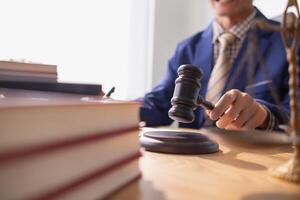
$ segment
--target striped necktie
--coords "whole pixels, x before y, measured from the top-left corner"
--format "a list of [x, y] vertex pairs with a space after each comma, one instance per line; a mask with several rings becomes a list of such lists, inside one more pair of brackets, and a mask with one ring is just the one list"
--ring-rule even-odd
[[235, 37], [232, 33], [224, 32], [226, 33], [224, 33], [218, 37], [217, 41], [219, 42], [219, 54], [213, 69], [211, 73], [211, 76], [208, 83], [208, 87], [206, 97], [207, 100], [210, 101], [215, 104], [218, 101], [222, 94], [222, 92], [225, 86], [226, 81], [232, 65], [229, 53], [229, 48], [234, 42], [236, 38]]

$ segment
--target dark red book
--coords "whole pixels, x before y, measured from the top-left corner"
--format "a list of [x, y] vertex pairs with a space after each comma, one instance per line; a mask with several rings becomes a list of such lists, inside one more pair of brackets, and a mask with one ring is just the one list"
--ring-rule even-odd
[[80, 95], [58, 94], [53, 95], [45, 92], [32, 92], [0, 88], [0, 119], [1, 123], [0, 130], [1, 137], [0, 144], [0, 199], [28, 199], [51, 196], [61, 195], [66, 192], [81, 190], [80, 195], [86, 194], [85, 185], [96, 180], [96, 186], [104, 180], [111, 182], [97, 192], [97, 196], [105, 195], [139, 175], [137, 160], [139, 153], [138, 130], [139, 116], [139, 103], [108, 100], [92, 97], [85, 97]]
[[93, 199], [100, 198], [121, 187], [128, 182], [138, 177], [140, 173], [138, 167], [139, 148], [138, 137], [139, 130], [136, 128], [126, 132], [122, 131], [100, 134], [98, 138], [95, 136], [80, 140], [61, 143], [55, 147], [55, 145], [37, 149], [34, 151], [28, 151], [18, 156], [11, 155], [10, 160], [8, 157], [0, 162], [0, 199], [51, 199], [62, 196], [67, 199]]
[[108, 100], [104, 100], [96, 97], [86, 97], [79, 95], [75, 95], [63, 94], [33, 91], [17, 90], [0, 88], [0, 119], [1, 123], [0, 130], [1, 137], [0, 144], [0, 156], [9, 152], [26, 149], [28, 147], [37, 146], [76, 138], [92, 136], [96, 133], [98, 134], [126, 129], [139, 126], [139, 108], [140, 104], [136, 102]]

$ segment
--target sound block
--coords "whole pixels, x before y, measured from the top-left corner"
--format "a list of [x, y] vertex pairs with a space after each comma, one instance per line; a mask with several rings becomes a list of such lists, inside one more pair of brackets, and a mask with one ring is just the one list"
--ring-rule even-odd
[[219, 151], [219, 145], [215, 142], [204, 135], [199, 133], [194, 133], [178, 131], [164, 131], [158, 130], [160, 131], [145, 131], [140, 138], [140, 142], [141, 146], [145, 148], [145, 150], [149, 151], [162, 153], [179, 154], [205, 154], [214, 153]]

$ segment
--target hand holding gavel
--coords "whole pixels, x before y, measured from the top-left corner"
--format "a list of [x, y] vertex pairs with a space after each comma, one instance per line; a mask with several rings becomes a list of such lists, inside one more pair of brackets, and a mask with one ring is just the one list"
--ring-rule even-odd
[[195, 120], [194, 111], [198, 106], [204, 107], [207, 111], [208, 116], [213, 120], [216, 120], [216, 127], [227, 129], [254, 129], [265, 123], [268, 113], [265, 107], [257, 102], [248, 94], [234, 89], [227, 92], [219, 99], [215, 106], [211, 103], [205, 100], [199, 95], [200, 87], [200, 83], [203, 73], [196, 67], [192, 65], [183, 65], [179, 67], [178, 72], [179, 77], [175, 80], [175, 88], [173, 96], [171, 100], [172, 107], [169, 111], [169, 117], [177, 121], [185, 123], [191, 123]]

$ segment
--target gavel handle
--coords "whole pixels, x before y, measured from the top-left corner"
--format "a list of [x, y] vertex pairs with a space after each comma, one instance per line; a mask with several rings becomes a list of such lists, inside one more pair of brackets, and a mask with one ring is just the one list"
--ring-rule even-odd
[[197, 102], [199, 106], [201, 106], [208, 110], [213, 110], [215, 106], [214, 105], [214, 104], [200, 97], [199, 97]]

